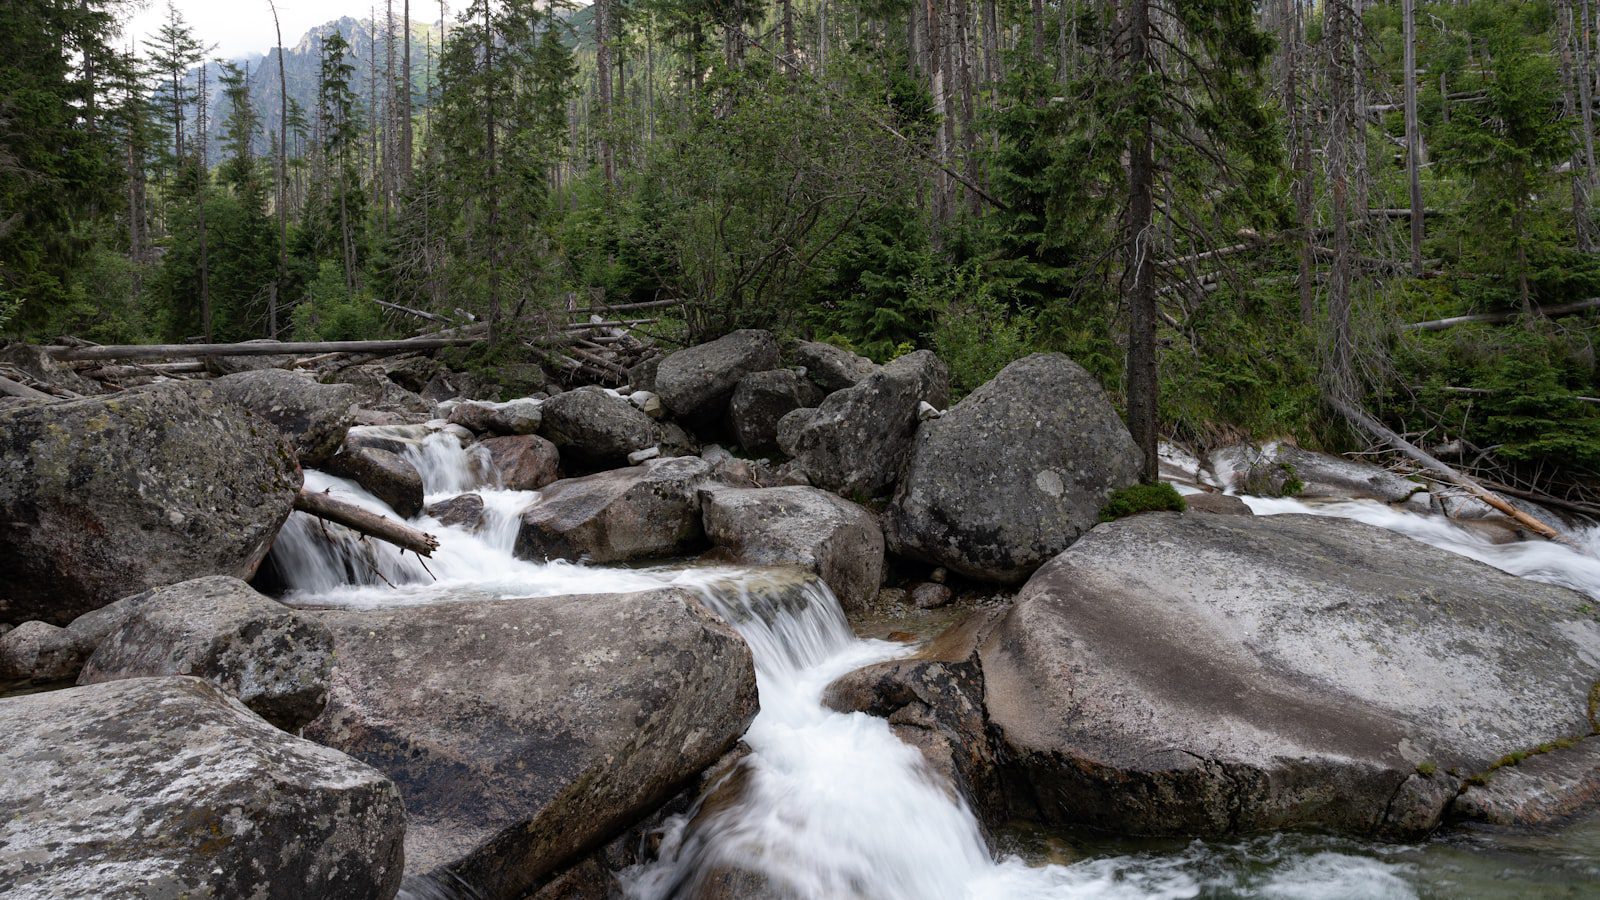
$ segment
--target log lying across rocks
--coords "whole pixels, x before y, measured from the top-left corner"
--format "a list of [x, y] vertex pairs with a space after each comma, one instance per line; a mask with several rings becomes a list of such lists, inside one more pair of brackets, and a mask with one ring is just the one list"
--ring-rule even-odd
[[[1501, 323], [1509, 321], [1524, 313], [1520, 310], [1463, 315], [1435, 320], [1399, 325], [1398, 331], [1441, 331], [1460, 324], [1477, 323]], [[1549, 318], [1600, 308], [1600, 298], [1592, 298], [1565, 304], [1540, 307], [1536, 307], [1534, 311], [1536, 315]]]
[[438, 349], [474, 343], [481, 339], [474, 337], [429, 337], [399, 340], [304, 342], [249, 342], [224, 344], [106, 345], [85, 347], [56, 345], [42, 348], [54, 358], [61, 361], [150, 359], [192, 357], [216, 357], [293, 354], [350, 353], [385, 354]]
[[420, 556], [427, 557], [440, 546], [437, 537], [336, 498], [328, 494], [301, 490], [294, 501], [295, 509], [346, 527], [368, 536], [411, 550]]

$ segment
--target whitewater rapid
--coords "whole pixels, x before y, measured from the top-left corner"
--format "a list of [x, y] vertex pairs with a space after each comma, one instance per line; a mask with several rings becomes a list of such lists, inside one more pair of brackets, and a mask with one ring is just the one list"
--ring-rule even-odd
[[[622, 874], [626, 895], [643, 900], [690, 896], [697, 877], [718, 870], [756, 872], [777, 893], [820, 900], [1060, 900], [1064, 898], [1178, 898], [1225, 895], [1296, 898], [1415, 897], [1407, 865], [1356, 843], [1310, 846], [1279, 834], [1224, 842], [1193, 842], [1183, 851], [1106, 854], [1057, 865], [1036, 865], [990, 850], [977, 820], [958, 793], [880, 718], [829, 710], [820, 699], [830, 682], [856, 668], [912, 652], [906, 645], [857, 638], [825, 584], [761, 569], [685, 565], [635, 569], [521, 561], [513, 555], [519, 513], [540, 500], [537, 492], [508, 491], [492, 483], [482, 459], [446, 431], [406, 445], [402, 454], [422, 472], [428, 504], [473, 489], [485, 500], [480, 527], [447, 526], [425, 513], [410, 522], [440, 537], [440, 549], [426, 561], [295, 512], [272, 555], [288, 601], [302, 605], [360, 607], [439, 602], [465, 586], [517, 597], [647, 590], [672, 585], [691, 587], [749, 643], [756, 667], [761, 709], [748, 732], [743, 791], [712, 815], [674, 817], [665, 827], [659, 858]], [[1303, 513], [1366, 521], [1523, 576], [1573, 587], [1600, 598], [1600, 561], [1552, 543], [1497, 544], [1443, 519], [1361, 502], [1313, 505], [1291, 500], [1244, 498], [1258, 514]], [[399, 518], [387, 505], [350, 481], [308, 469], [306, 489], [330, 492], [382, 515]]]

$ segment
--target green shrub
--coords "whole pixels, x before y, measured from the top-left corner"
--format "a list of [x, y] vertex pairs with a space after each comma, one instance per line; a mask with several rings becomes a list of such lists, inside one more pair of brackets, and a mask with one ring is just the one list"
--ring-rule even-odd
[[1164, 511], [1182, 512], [1187, 508], [1184, 499], [1169, 483], [1137, 484], [1122, 488], [1114, 492], [1100, 512], [1099, 518], [1102, 523], [1145, 512]]

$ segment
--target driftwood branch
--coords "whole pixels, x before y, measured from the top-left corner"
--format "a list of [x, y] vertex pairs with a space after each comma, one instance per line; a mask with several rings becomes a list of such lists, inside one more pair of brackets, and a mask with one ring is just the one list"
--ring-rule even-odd
[[53, 401], [61, 399], [0, 375], [0, 394], [16, 397], [26, 400], [35, 401]]
[[307, 342], [253, 342], [225, 344], [112, 345], [81, 347], [55, 345], [42, 348], [54, 358], [63, 361], [86, 360], [113, 360], [294, 354], [352, 353], [385, 354], [437, 349], [474, 343], [479, 338], [463, 337], [437, 337], [400, 340]]
[[[1398, 331], [1441, 331], [1459, 324], [1478, 323], [1502, 323], [1513, 319], [1522, 314], [1521, 310], [1474, 314], [1400, 325]], [[1555, 317], [1600, 308], [1600, 298], [1591, 298], [1571, 303], [1544, 307], [1535, 307], [1536, 314], [1546, 317]]]
[[338, 499], [327, 493], [317, 493], [300, 490], [294, 502], [295, 509], [346, 527], [368, 536], [408, 549], [425, 558], [440, 546], [435, 536]]
[[1475, 497], [1540, 536], [1576, 548], [1576, 545], [1550, 525], [1519, 509], [1486, 488], [1477, 481], [1451, 467], [1407, 441], [1401, 436], [1355, 405], [1339, 399], [1330, 399], [1330, 405], [1355, 427], [1423, 466], [1427, 470], [1439, 479], [1462, 488]]

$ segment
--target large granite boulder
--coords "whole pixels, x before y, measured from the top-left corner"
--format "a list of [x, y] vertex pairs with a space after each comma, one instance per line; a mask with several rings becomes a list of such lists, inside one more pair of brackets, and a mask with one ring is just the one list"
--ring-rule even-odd
[[562, 393], [542, 403], [543, 433], [561, 452], [562, 456], [578, 469], [593, 469], [627, 465], [629, 454], [656, 445], [658, 438], [657, 428], [651, 419], [626, 399], [601, 388], [591, 386]]
[[1542, 827], [1554, 825], [1600, 806], [1600, 736], [1591, 736], [1575, 742], [1563, 742], [1536, 748], [1525, 756], [1510, 757], [1500, 766], [1469, 783], [1450, 809], [1450, 818], [1511, 827]]
[[0, 573], [0, 623], [36, 619], [63, 625], [81, 614], [143, 589], [212, 573], [251, 578], [289, 512], [302, 481], [293, 453], [275, 430], [231, 405], [203, 403], [186, 389], [140, 391], [0, 412]]
[[383, 770], [399, 785], [408, 813], [407, 872], [465, 885], [482, 898], [518, 897], [653, 810], [734, 745], [758, 708], [752, 660], [743, 641], [683, 590], [661, 590], [634, 594], [512, 599], [463, 594], [436, 605], [372, 611], [332, 611], [315, 613], [334, 633], [339, 660], [327, 710], [305, 733]]
[[789, 368], [747, 374], [739, 383], [730, 398], [729, 413], [733, 429], [740, 446], [750, 451], [766, 450], [776, 445], [779, 421], [794, 410], [816, 406], [823, 398], [822, 391], [797, 371]]
[[702, 495], [702, 517], [707, 537], [739, 561], [755, 565], [794, 565], [813, 571], [830, 588], [846, 610], [859, 609], [878, 594], [884, 570], [884, 538], [874, 515], [860, 506], [819, 489], [796, 486], [762, 488], [720, 488], [705, 490]]
[[325, 627], [312, 618], [261, 595], [237, 579], [221, 576], [197, 579], [146, 593], [131, 601], [128, 619], [100, 640], [77, 678], [80, 685], [157, 675], [192, 675], [216, 684], [275, 726], [294, 733], [317, 716], [326, 702], [333, 650], [332, 638]]
[[819, 342], [799, 342], [790, 355], [796, 364], [805, 368], [807, 376], [827, 394], [853, 386], [880, 368], [867, 358], [832, 344]]
[[918, 351], [895, 360], [850, 387], [831, 394], [812, 414], [792, 413], [797, 420], [784, 423], [782, 442], [792, 448], [794, 457], [813, 484], [847, 496], [862, 498], [880, 495], [892, 487], [900, 475], [918, 428], [918, 407], [923, 401], [942, 409], [948, 402], [948, 369], [931, 351]]
[[780, 352], [777, 340], [770, 332], [752, 329], [736, 331], [710, 342], [678, 351], [663, 358], [655, 373], [653, 390], [673, 414], [696, 426], [703, 426], [721, 419], [733, 392], [741, 380], [749, 374], [779, 368]]
[[1590, 696], [1600, 661], [1600, 630], [1587, 598], [1561, 588], [1529, 581], [1372, 526], [1309, 516], [1243, 517], [1148, 513], [1098, 527], [1036, 573], [981, 651], [988, 714], [1009, 760], [1013, 800], [1046, 823], [1083, 825], [1127, 833], [1222, 834], [1289, 827], [1400, 837], [1423, 835], [1438, 824], [1464, 781], [1509, 755], [1592, 731]]
[[304, 465], [317, 466], [327, 461], [340, 449], [349, 428], [353, 425], [357, 393], [354, 386], [343, 384], [322, 384], [300, 375], [280, 369], [261, 369], [210, 380], [182, 383], [205, 403], [228, 402], [251, 411], [277, 427], [292, 444]]
[[395, 452], [377, 447], [359, 447], [341, 451], [326, 462], [325, 467], [329, 473], [351, 479], [388, 505], [403, 518], [412, 518], [422, 511], [424, 500], [424, 488], [422, 476], [415, 466]]
[[0, 892], [8, 896], [65, 898], [170, 897], [361, 900], [394, 897], [402, 878], [405, 813], [395, 786], [379, 772], [336, 751], [277, 730], [210, 683], [188, 677], [141, 678], [0, 700], [0, 810]]
[[512, 490], [538, 490], [558, 479], [560, 466], [560, 453], [556, 446], [546, 439], [531, 434], [492, 438], [479, 442], [489, 456], [489, 466], [492, 476], [502, 487]]
[[1100, 512], [1113, 490], [1136, 482], [1141, 463], [1139, 451], [1097, 380], [1062, 354], [1036, 354], [1010, 364], [940, 418], [925, 422], [917, 435], [910, 462], [886, 518], [887, 537], [894, 552], [939, 564], [976, 578], [1005, 583], [1018, 583], [1096, 524]]
[[541, 491], [540, 499], [523, 513], [514, 551], [520, 558], [538, 560], [563, 559], [605, 563], [680, 555], [698, 550], [705, 543], [701, 515], [700, 488], [709, 476], [712, 466], [697, 457], [653, 459], [638, 466], [553, 482]]

